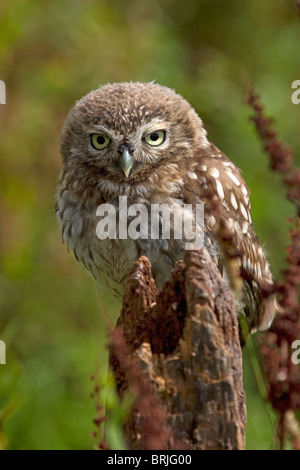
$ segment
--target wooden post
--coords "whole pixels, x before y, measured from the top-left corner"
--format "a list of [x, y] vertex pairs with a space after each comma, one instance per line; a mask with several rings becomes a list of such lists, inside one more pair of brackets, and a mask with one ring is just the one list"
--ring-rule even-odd
[[242, 361], [238, 323], [234, 302], [231, 293], [205, 248], [199, 251], [187, 251], [183, 262], [179, 262], [169, 281], [165, 284], [162, 291], [158, 292], [151, 274], [151, 267], [147, 258], [141, 257], [135, 264], [128, 280], [123, 302], [123, 309], [117, 323], [117, 331], [122, 331], [124, 343], [112, 340], [110, 363], [115, 375], [120, 396], [130, 386], [138, 398], [124, 426], [128, 449], [244, 449], [246, 418], [245, 398], [242, 382]]

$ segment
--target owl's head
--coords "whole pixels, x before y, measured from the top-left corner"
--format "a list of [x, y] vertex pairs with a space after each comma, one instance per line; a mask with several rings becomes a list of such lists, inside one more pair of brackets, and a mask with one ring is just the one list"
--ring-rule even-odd
[[171, 162], [176, 162], [194, 155], [195, 148], [205, 144], [206, 140], [206, 134], [201, 120], [195, 111], [186, 100], [169, 88], [154, 83], [117, 83], [103, 86], [91, 92], [76, 103], [69, 113], [62, 132], [61, 147], [65, 166], [79, 170], [83, 167], [87, 170], [118, 183], [126, 181], [132, 184], [137, 181], [144, 180], [161, 165]]

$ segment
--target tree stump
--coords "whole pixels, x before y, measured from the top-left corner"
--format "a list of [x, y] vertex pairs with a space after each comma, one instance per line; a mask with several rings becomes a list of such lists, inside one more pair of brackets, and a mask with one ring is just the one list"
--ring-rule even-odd
[[136, 401], [125, 423], [124, 430], [128, 449], [244, 449], [246, 418], [245, 398], [242, 381], [242, 359], [237, 315], [232, 295], [206, 249], [197, 251], [187, 251], [184, 261], [178, 263], [169, 280], [159, 293], [151, 274], [151, 266], [147, 257], [142, 257], [135, 263], [127, 284], [121, 312], [111, 346], [110, 363], [116, 379], [118, 392], [121, 396], [129, 386], [136, 395]]

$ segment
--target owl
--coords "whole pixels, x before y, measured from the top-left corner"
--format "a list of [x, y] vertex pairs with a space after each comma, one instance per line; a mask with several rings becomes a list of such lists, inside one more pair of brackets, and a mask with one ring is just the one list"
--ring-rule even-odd
[[[151, 216], [153, 207], [171, 207], [173, 217], [195, 219], [195, 210], [186, 210], [199, 204], [204, 206], [203, 220], [199, 227], [203, 235], [203, 243], [219, 267], [225, 280], [227, 279], [222, 246], [218, 241], [216, 215], [207, 203], [207, 190], [219, 206], [219, 216], [226, 222], [232, 236], [232, 242], [240, 254], [238, 258], [239, 269], [244, 279], [243, 289], [238, 302], [238, 310], [246, 316], [250, 331], [267, 329], [275, 313], [275, 301], [273, 296], [263, 296], [260, 291], [260, 282], [272, 285], [272, 277], [269, 266], [254, 230], [251, 218], [250, 194], [239, 168], [223, 153], [209, 141], [201, 119], [191, 105], [172, 89], [153, 83], [136, 83], [131, 82], [105, 85], [91, 92], [77, 102], [71, 110], [64, 124], [61, 137], [61, 152], [63, 159], [63, 169], [59, 178], [56, 195], [56, 213], [63, 241], [76, 258], [92, 275], [100, 287], [110, 291], [120, 299], [123, 295], [127, 278], [134, 262], [143, 254], [151, 261], [153, 277], [159, 289], [168, 278], [177, 261], [183, 259], [187, 244], [184, 236], [175, 236], [174, 219], [164, 219], [159, 212], [158, 230], [155, 237], [148, 236], [153, 223]], [[124, 222], [120, 207], [121, 197], [130, 206], [147, 208], [147, 215], [142, 219], [139, 236], [121, 236], [117, 229], [121, 224], [127, 228], [133, 219], [132, 215]], [[105, 238], [97, 234], [99, 207], [114, 208], [115, 225]], [[169, 237], [162, 236], [165, 228], [169, 228]]]

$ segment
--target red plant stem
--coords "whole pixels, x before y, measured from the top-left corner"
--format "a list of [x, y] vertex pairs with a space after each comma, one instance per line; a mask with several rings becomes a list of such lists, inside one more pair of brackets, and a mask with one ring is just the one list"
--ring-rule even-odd
[[[258, 135], [269, 158], [271, 169], [282, 175], [282, 181], [286, 188], [286, 198], [295, 205], [296, 213], [294, 220], [294, 227], [290, 229], [291, 244], [286, 248], [288, 265], [282, 274], [283, 280], [275, 283], [275, 290], [278, 294], [278, 302], [281, 308], [281, 314], [276, 317], [270, 331], [264, 334], [261, 346], [261, 351], [264, 361], [264, 365], [269, 385], [269, 399], [274, 409], [278, 410], [280, 414], [278, 426], [280, 449], [284, 449], [285, 429], [285, 414], [290, 409], [300, 409], [300, 375], [299, 368], [291, 361], [291, 345], [294, 340], [300, 338], [300, 306], [298, 301], [300, 278], [300, 170], [294, 166], [294, 156], [290, 148], [283, 142], [279, 138], [273, 127], [273, 120], [265, 117], [263, 107], [259, 99], [252, 89], [249, 91], [248, 102], [254, 113], [250, 119], [254, 122]], [[300, 11], [300, 2], [297, 2], [298, 7]]]

